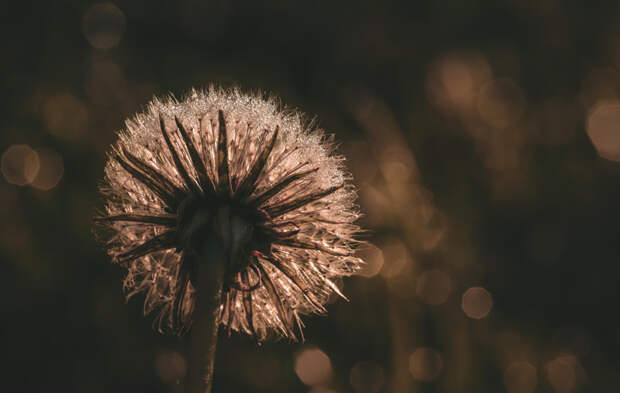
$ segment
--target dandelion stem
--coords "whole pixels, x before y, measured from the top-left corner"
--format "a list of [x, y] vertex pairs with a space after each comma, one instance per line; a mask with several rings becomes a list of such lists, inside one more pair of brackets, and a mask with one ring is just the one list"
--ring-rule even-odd
[[221, 244], [213, 238], [205, 243], [205, 250], [200, 258], [195, 286], [196, 292], [196, 298], [193, 316], [193, 322], [188, 341], [188, 364], [185, 385], [185, 393], [211, 393], [218, 331], [218, 316], [224, 278], [224, 271], [227, 254]]

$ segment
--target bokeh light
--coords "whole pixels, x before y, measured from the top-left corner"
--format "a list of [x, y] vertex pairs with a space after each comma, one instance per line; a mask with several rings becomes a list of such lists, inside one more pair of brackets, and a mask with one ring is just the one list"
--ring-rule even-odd
[[126, 22], [124, 13], [114, 4], [109, 2], [94, 4], [84, 14], [82, 28], [83, 34], [92, 46], [97, 49], [101, 49], [105, 50], [110, 49], [118, 45], [125, 31], [125, 24]]
[[1, 163], [1, 170], [3, 175], [7, 182], [13, 184], [21, 186], [32, 183], [31, 182], [36, 178], [40, 168], [38, 153], [26, 145], [12, 145], [2, 154]]
[[471, 287], [463, 294], [461, 306], [464, 312], [467, 316], [473, 319], [481, 319], [487, 316], [491, 310], [493, 303], [492, 296], [487, 290], [481, 287]]
[[424, 271], [417, 280], [416, 291], [417, 295], [421, 298], [421, 300], [430, 305], [439, 305], [444, 303], [448, 298], [451, 292], [452, 286], [452, 282], [449, 276], [440, 270], [436, 269]]
[[332, 372], [331, 362], [328, 356], [322, 350], [312, 347], [301, 350], [295, 357], [294, 368], [297, 375], [303, 383], [310, 386], [322, 384], [326, 382], [331, 378]]
[[432, 348], [422, 347], [417, 349], [410, 355], [409, 362], [409, 370], [412, 376], [417, 380], [426, 382], [434, 380], [441, 374], [443, 366], [443, 360], [441, 354]]
[[390, 201], [385, 192], [381, 189], [365, 183], [360, 189], [360, 203], [364, 208], [367, 215], [367, 220], [374, 225], [385, 225], [390, 222], [390, 218], [386, 213], [390, 208]]
[[[334, 141], [358, 189], [362, 228], [360, 256], [367, 262], [358, 276], [331, 281], [347, 295], [348, 302], [333, 293], [326, 301], [327, 316], [301, 315], [306, 340], [322, 349], [284, 340], [257, 347], [251, 338], [235, 334], [218, 341], [215, 382], [222, 390], [319, 393], [458, 392], [555, 393], [614, 392], [618, 387], [619, 333], [609, 315], [620, 301], [614, 291], [618, 275], [617, 225], [620, 221], [618, 179], [620, 168], [620, 15], [614, 3], [593, 7], [548, 0], [540, 2], [375, 2], [351, 9], [342, 2], [271, 2], [266, 6], [185, 0], [156, 7], [148, 2], [95, 1], [33, 8], [29, 2], [7, 2], [4, 53], [3, 89], [8, 93], [0, 133], [0, 248], [5, 306], [6, 357], [11, 359], [1, 391], [67, 391], [102, 392], [113, 386], [118, 393], [141, 390], [182, 392], [185, 350], [178, 338], [148, 332], [155, 315], [142, 318], [140, 299], [124, 304], [120, 268], [112, 265], [93, 235], [92, 215], [103, 208], [97, 191], [108, 149], [127, 118], [144, 109], [152, 94], [183, 96], [192, 87], [239, 85], [246, 92], [260, 89], [307, 113]], [[38, 329], [37, 321], [52, 319], [57, 322]]]
[[355, 364], [351, 370], [350, 375], [350, 383], [356, 393], [376, 393], [380, 392], [385, 382], [385, 378], [383, 368], [375, 362], [371, 361], [363, 361]]
[[482, 87], [478, 99], [478, 108], [480, 116], [487, 124], [493, 127], [502, 129], [514, 124], [518, 121], [523, 114], [526, 103], [524, 95], [521, 89], [512, 80], [506, 79], [490, 81]]
[[363, 268], [357, 273], [365, 277], [371, 277], [377, 275], [380, 271], [384, 263], [384, 258], [382, 250], [376, 246], [372, 244], [368, 243], [360, 247], [356, 255], [366, 263], [361, 267]]
[[36, 176], [33, 180], [31, 184], [34, 187], [43, 190], [49, 190], [57, 186], [63, 176], [64, 170], [64, 166], [62, 158], [58, 153], [46, 148], [42, 148], [40, 149], [36, 149], [40, 164], [40, 168]]
[[538, 381], [536, 368], [530, 363], [526, 361], [518, 361], [510, 364], [506, 369], [504, 373], [504, 382], [508, 393], [532, 393], [535, 391]]
[[588, 115], [586, 127], [587, 133], [592, 143], [600, 156], [611, 161], [620, 161], [620, 102], [609, 103], [601, 104], [592, 109]]
[[89, 116], [88, 109], [85, 104], [73, 95], [69, 93], [50, 94], [45, 97], [42, 106], [42, 116], [44, 122], [51, 134], [63, 139], [74, 140], [78, 139], [88, 132], [87, 128], [87, 124]]
[[380, 157], [380, 167], [386, 181], [392, 183], [402, 183], [408, 181], [413, 176], [417, 176], [417, 167], [413, 156], [409, 150], [399, 145], [393, 145], [385, 148]]
[[390, 279], [399, 275], [408, 264], [412, 263], [410, 253], [404, 242], [397, 238], [390, 238], [381, 244], [381, 248], [383, 252], [384, 264], [380, 272], [383, 277], [387, 279]]
[[456, 110], [461, 113], [465, 114], [475, 109], [475, 101], [479, 87], [491, 77], [491, 71], [487, 59], [481, 53], [469, 52], [451, 53], [443, 55], [430, 64], [427, 79], [427, 89], [431, 99], [440, 107], [451, 110]]
[[545, 369], [548, 380], [550, 384], [557, 393], [568, 393], [574, 390], [577, 385], [580, 371], [580, 365], [577, 359], [574, 355], [565, 354], [558, 356], [546, 364]]
[[375, 178], [379, 170], [379, 169], [375, 161], [368, 158], [373, 156], [372, 148], [368, 142], [363, 140], [355, 140], [342, 145], [343, 155], [347, 157], [347, 161], [350, 166], [353, 173], [361, 182], [372, 182]]
[[168, 383], [174, 383], [185, 376], [186, 370], [186, 362], [184, 357], [179, 353], [175, 351], [161, 351], [155, 358], [154, 365], [156, 373], [161, 380]]
[[457, 58], [449, 58], [440, 63], [439, 68], [439, 76], [449, 98], [456, 103], [461, 103], [470, 96], [474, 87], [474, 80], [470, 66], [462, 59]]

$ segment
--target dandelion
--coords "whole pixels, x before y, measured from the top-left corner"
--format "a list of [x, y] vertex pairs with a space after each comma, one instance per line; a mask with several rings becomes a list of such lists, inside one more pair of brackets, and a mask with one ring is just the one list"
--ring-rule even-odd
[[190, 331], [189, 365], [185, 391], [202, 392], [210, 390], [214, 353], [218, 327], [250, 334], [259, 342], [269, 337], [287, 337], [293, 340], [303, 339], [301, 314], [325, 314], [324, 306], [332, 292], [342, 296], [334, 279], [356, 273], [361, 262], [354, 254], [359, 227], [354, 224], [359, 215], [354, 204], [356, 195], [340, 156], [334, 155], [334, 144], [322, 131], [311, 129], [297, 112], [282, 110], [273, 99], [213, 88], [206, 91], [194, 91], [183, 101], [153, 99], [145, 112], [128, 121], [109, 155], [102, 192], [106, 197], [105, 212], [95, 219], [105, 230], [107, 251], [114, 261], [127, 269], [124, 285], [129, 297], [140, 292], [145, 293], [144, 313], [157, 310], [156, 327], [180, 334]]

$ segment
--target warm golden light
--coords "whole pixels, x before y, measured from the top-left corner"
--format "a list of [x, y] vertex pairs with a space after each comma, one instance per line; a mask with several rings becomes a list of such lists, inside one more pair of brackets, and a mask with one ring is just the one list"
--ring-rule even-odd
[[351, 369], [350, 376], [350, 382], [356, 393], [376, 393], [380, 392], [385, 382], [385, 378], [383, 368], [377, 363], [370, 361], [365, 361], [363, 362], [359, 362]]
[[88, 112], [86, 105], [74, 96], [68, 93], [63, 93], [59, 94], [54, 94], [44, 98], [42, 105], [42, 116], [45, 123], [51, 134], [64, 139], [77, 139], [87, 132]]
[[452, 284], [450, 277], [445, 273], [437, 269], [424, 271], [417, 281], [416, 292], [421, 299], [426, 303], [430, 305], [439, 305], [445, 302], [450, 295]]
[[3, 175], [7, 182], [13, 184], [21, 186], [23, 185], [30, 184], [36, 177], [40, 169], [40, 165], [39, 158], [36, 152], [26, 145], [12, 145], [3, 154], [1, 160], [1, 170]]
[[367, 215], [367, 220], [375, 225], [384, 225], [390, 221], [390, 217], [385, 212], [390, 210], [390, 201], [384, 191], [380, 188], [366, 184], [360, 188], [360, 203]]
[[461, 305], [464, 312], [467, 316], [473, 319], [481, 319], [487, 316], [492, 308], [493, 302], [491, 294], [485, 289], [481, 287], [471, 287], [462, 295], [462, 303]]
[[407, 265], [411, 263], [411, 259], [409, 251], [406, 245], [400, 240], [396, 238], [392, 238], [380, 245], [383, 252], [384, 260], [384, 264], [380, 272], [380, 273], [384, 278], [389, 279], [395, 277], [401, 273], [405, 267]]
[[43, 148], [36, 150], [40, 164], [40, 168], [36, 176], [33, 180], [31, 185], [36, 188], [43, 190], [49, 190], [55, 187], [59, 182], [63, 176], [64, 168], [62, 157], [57, 153], [48, 149]]
[[537, 372], [535, 367], [527, 361], [512, 362], [505, 371], [504, 376], [504, 382], [509, 393], [533, 393], [537, 384]]
[[485, 123], [495, 128], [505, 128], [516, 123], [524, 113], [526, 103], [524, 95], [521, 89], [511, 79], [501, 79], [488, 82], [481, 89], [478, 98], [478, 109], [480, 116]]
[[186, 362], [184, 357], [179, 353], [175, 351], [165, 351], [158, 354], [155, 359], [155, 371], [161, 380], [168, 383], [173, 383], [185, 376], [186, 372]]
[[430, 348], [419, 348], [409, 357], [409, 370], [414, 378], [420, 381], [431, 381], [437, 378], [441, 373], [443, 365], [442, 356], [436, 351]]
[[620, 199], [620, 1], [379, 1], [363, 2], [179, 0], [166, 2], [105, 0], [16, 2], [5, 6], [2, 85], [5, 101], [0, 132], [0, 262], [7, 371], [0, 392], [54, 392], [57, 385], [78, 393], [206, 393], [189, 386], [213, 376], [213, 393], [620, 393], [620, 325], [612, 321], [620, 300]]
[[550, 384], [557, 393], [568, 393], [572, 391], [576, 385], [577, 381], [577, 368], [579, 365], [577, 359], [572, 355], [561, 355], [546, 364], [545, 370]]
[[302, 382], [307, 385], [317, 385], [325, 383], [331, 378], [332, 372], [331, 362], [328, 356], [321, 350], [317, 348], [306, 348], [296, 355], [294, 368], [297, 375]]
[[84, 15], [82, 29], [86, 38], [93, 47], [97, 49], [110, 49], [118, 45], [125, 30], [125, 15], [115, 4], [109, 3], [99, 3], [94, 5], [87, 10]]
[[358, 274], [365, 277], [370, 277], [374, 276], [379, 273], [384, 263], [384, 258], [382, 250], [372, 244], [368, 244], [361, 247], [356, 254], [360, 258], [365, 262], [362, 266]]
[[368, 159], [373, 156], [373, 149], [367, 141], [363, 140], [356, 140], [346, 143], [344, 143], [342, 147], [343, 155], [345, 156], [356, 178], [363, 182], [372, 182], [378, 173], [379, 169], [374, 159]]
[[591, 141], [598, 153], [601, 157], [613, 161], [620, 161], [620, 102], [614, 102], [597, 105], [588, 115], [586, 127], [587, 133]]
[[478, 53], [471, 52], [471, 53], [464, 52], [444, 55], [430, 65], [427, 80], [427, 88], [432, 100], [444, 108], [456, 109], [460, 111], [467, 112], [471, 110], [479, 87], [482, 83], [490, 78], [491, 71], [488, 63], [485, 57]]
[[380, 167], [386, 181], [390, 183], [402, 183], [407, 181], [413, 176], [417, 175], [417, 165], [411, 152], [399, 145], [393, 145], [385, 148], [380, 157]]
[[444, 87], [449, 98], [456, 103], [466, 100], [471, 93], [474, 86], [474, 80], [471, 68], [464, 59], [456, 58], [448, 58], [439, 65], [439, 71], [440, 79]]

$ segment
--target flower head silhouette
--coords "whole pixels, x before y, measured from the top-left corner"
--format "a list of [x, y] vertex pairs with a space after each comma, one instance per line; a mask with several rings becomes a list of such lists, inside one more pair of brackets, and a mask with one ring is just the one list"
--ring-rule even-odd
[[356, 195], [343, 168], [342, 158], [334, 154], [334, 144], [320, 131], [309, 128], [298, 113], [281, 109], [274, 100], [211, 87], [205, 91], [194, 91], [180, 102], [172, 98], [152, 101], [145, 112], [128, 121], [109, 155], [102, 191], [106, 197], [105, 212], [95, 219], [106, 228], [106, 247], [113, 260], [126, 268], [125, 288], [130, 296], [140, 292], [146, 293], [144, 313], [159, 310], [157, 321], [159, 329], [169, 328], [181, 334], [191, 326], [201, 266], [209, 266], [209, 248], [224, 249], [223, 284], [217, 299], [216, 325], [251, 334], [261, 341], [271, 333], [295, 339], [302, 338], [300, 314], [321, 313], [331, 293], [341, 294], [334, 280], [355, 273], [362, 262], [354, 255], [358, 226], [354, 224], [359, 215], [354, 204]]

